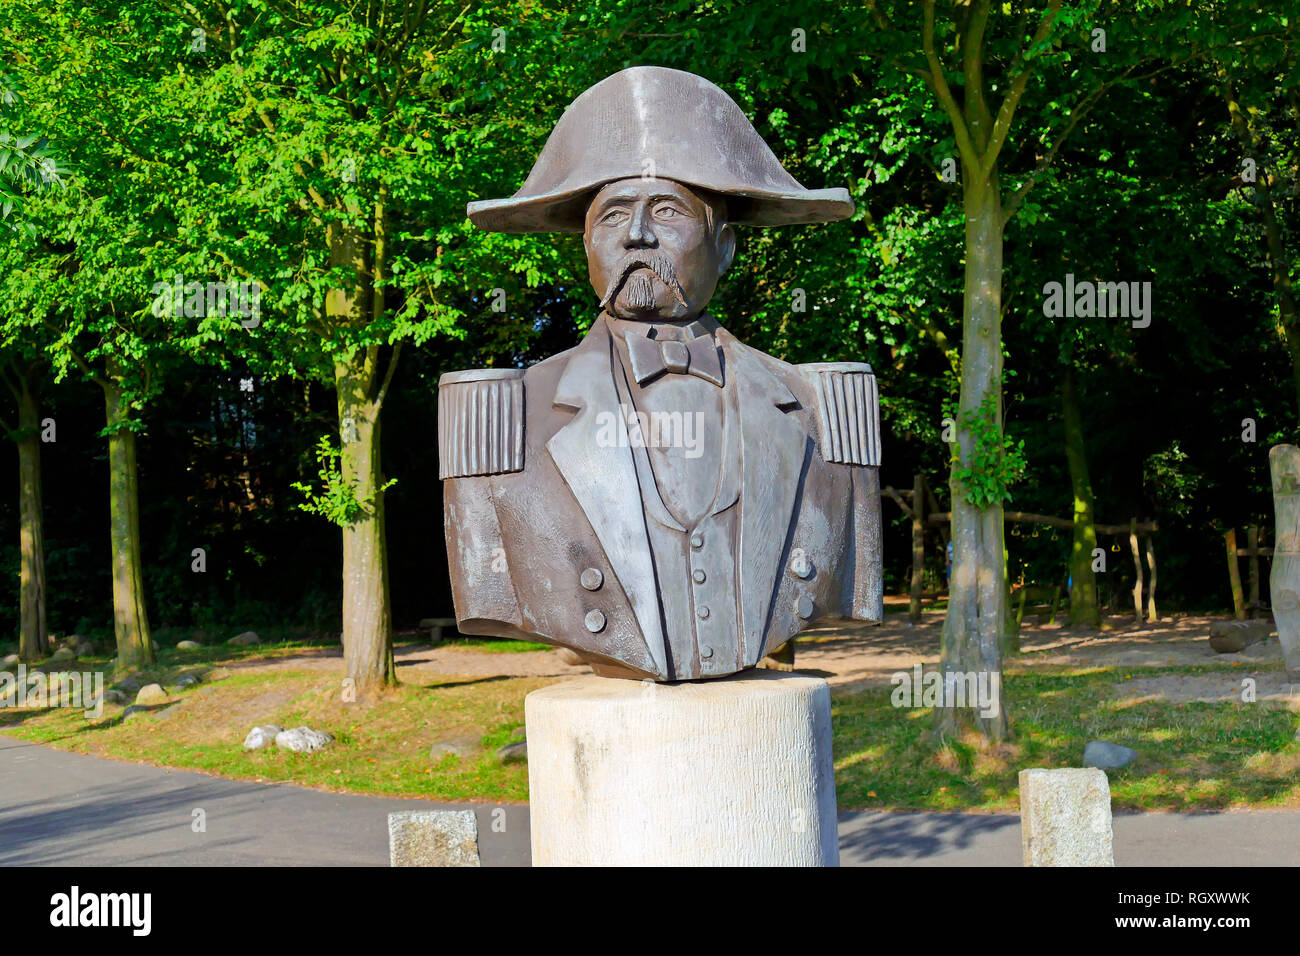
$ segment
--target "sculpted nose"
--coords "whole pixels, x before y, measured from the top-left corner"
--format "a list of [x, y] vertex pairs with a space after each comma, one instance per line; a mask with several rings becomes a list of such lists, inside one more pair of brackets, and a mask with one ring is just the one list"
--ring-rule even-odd
[[636, 206], [633, 210], [625, 243], [626, 248], [652, 248], [658, 245], [650, 221], [647, 206], [643, 204]]

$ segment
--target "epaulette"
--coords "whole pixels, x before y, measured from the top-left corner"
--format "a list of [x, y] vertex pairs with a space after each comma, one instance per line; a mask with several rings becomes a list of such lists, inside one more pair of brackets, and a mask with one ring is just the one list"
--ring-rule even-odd
[[524, 464], [524, 369], [478, 369], [445, 373], [439, 379], [438, 425], [439, 476], [443, 479], [467, 477], [522, 471]]
[[797, 368], [814, 389], [818, 406], [822, 454], [827, 462], [879, 466], [881, 454], [878, 395], [876, 381], [870, 365], [856, 362], [801, 363]]

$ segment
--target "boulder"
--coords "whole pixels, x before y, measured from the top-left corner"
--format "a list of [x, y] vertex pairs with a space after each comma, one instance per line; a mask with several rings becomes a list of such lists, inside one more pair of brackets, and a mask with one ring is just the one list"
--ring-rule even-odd
[[55, 663], [75, 660], [77, 656], [76, 652], [66, 646], [62, 646], [49, 656], [49, 662]]
[[4, 656], [0, 661], [0, 666], [7, 667], [16, 666], [20, 661], [20, 656], [16, 653], [15, 653]]
[[182, 689], [194, 686], [200, 683], [199, 677], [191, 674], [188, 674], [181, 677], [177, 682], [177, 686]]
[[1138, 754], [1134, 749], [1108, 742], [1094, 740], [1086, 744], [1083, 759], [1084, 766], [1104, 770], [1121, 768], [1127, 765], [1137, 758]]
[[83, 639], [75, 645], [75, 652], [78, 657], [92, 656], [95, 652], [94, 644], [88, 640]]
[[140, 690], [141, 685], [138, 679], [128, 676], [116, 682], [113, 686], [122, 691], [129, 694], [133, 694]]
[[277, 725], [268, 724], [253, 727], [245, 738], [243, 744], [244, 749], [253, 750], [266, 748], [273, 745], [278, 734], [284, 729]]
[[436, 743], [430, 749], [429, 756], [432, 761], [437, 762], [447, 754], [453, 754], [459, 757], [468, 757], [480, 749], [481, 738], [477, 735], [463, 734], [447, 738]]
[[125, 708], [122, 717], [123, 721], [131, 719], [139, 714], [147, 712], [147, 708], [136, 705], [130, 705]]
[[102, 699], [105, 704], [111, 704], [120, 705], [125, 703], [127, 699], [126, 695], [120, 691], [113, 688], [108, 688], [103, 691]]
[[527, 761], [527, 740], [517, 740], [509, 743], [499, 748], [494, 754], [500, 763], [505, 764]]
[[259, 636], [254, 631], [246, 631], [230, 639], [226, 644], [234, 646], [246, 646], [260, 644], [261, 642]]
[[202, 644], [193, 640], [183, 640], [177, 643], [177, 650], [196, 650], [201, 648]]
[[1242, 621], [1216, 621], [1210, 627], [1210, 646], [1218, 653], [1237, 653], [1243, 651], [1246, 647], [1262, 641], [1278, 630], [1272, 620], [1267, 618]]
[[169, 702], [171, 698], [159, 683], [152, 683], [140, 688], [135, 699], [135, 705], [148, 706], [163, 704]]
[[275, 744], [281, 748], [300, 753], [309, 753], [319, 751], [333, 741], [332, 736], [326, 733], [314, 730], [305, 726], [282, 731], [275, 736]]

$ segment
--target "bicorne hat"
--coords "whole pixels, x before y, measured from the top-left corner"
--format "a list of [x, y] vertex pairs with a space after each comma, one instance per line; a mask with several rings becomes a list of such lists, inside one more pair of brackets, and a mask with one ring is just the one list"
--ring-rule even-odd
[[702, 77], [679, 70], [643, 66], [623, 70], [597, 83], [578, 96], [560, 118], [523, 186], [510, 198], [470, 202], [467, 209], [470, 220], [488, 232], [583, 232], [586, 210], [593, 193], [608, 182], [635, 177], [665, 178], [724, 195], [730, 223], [765, 226], [835, 221], [849, 217], [855, 208], [846, 188], [806, 189], [786, 171], [739, 107], [722, 89]]

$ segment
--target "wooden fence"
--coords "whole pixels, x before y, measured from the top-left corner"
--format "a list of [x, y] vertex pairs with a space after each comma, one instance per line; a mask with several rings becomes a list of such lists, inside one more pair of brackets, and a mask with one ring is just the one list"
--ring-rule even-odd
[[[909, 618], [913, 624], [921, 621], [925, 537], [927, 526], [934, 526], [939, 532], [946, 552], [952, 512], [940, 511], [935, 495], [922, 475], [916, 475], [911, 490], [897, 490], [891, 487], [884, 487], [881, 493], [895, 502], [912, 521], [912, 569], [909, 600]], [[1134, 518], [1126, 524], [1093, 523], [1097, 536], [1127, 536], [1135, 571], [1135, 583], [1132, 590], [1136, 620], [1141, 621], [1144, 616], [1144, 590], [1146, 619], [1152, 622], [1157, 620], [1155, 597], [1157, 575], [1153, 536], [1159, 525], [1154, 521], [1141, 522]], [[1072, 530], [1075, 522], [1071, 519], [1019, 511], [1004, 511], [1005, 522], [1036, 524]], [[1257, 598], [1258, 568], [1252, 567], [1252, 592]], [[1142, 557], [1145, 553], [1148, 574], [1144, 578]], [[1237, 584], [1237, 594], [1241, 587], [1237, 577]], [[1117, 543], [1112, 550], [1120, 550]]]

